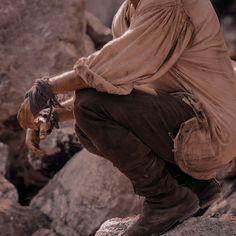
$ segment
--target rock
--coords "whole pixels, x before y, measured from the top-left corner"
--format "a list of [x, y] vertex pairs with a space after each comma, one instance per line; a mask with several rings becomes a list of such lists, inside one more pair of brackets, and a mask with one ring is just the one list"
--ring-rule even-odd
[[0, 123], [9, 117], [16, 114], [20, 104], [24, 97], [25, 92], [32, 86], [32, 82], [37, 78], [49, 74], [51, 75], [63, 72], [72, 68], [74, 63], [80, 56], [85, 55], [84, 36], [86, 29], [84, 10], [85, 7], [84, 0], [70, 0], [64, 1], [52, 0], [48, 1], [44, 0], [27, 0], [21, 1], [1, 0], [1, 7], [0, 22], [0, 109]]
[[87, 33], [94, 43], [97, 49], [99, 49], [105, 44], [112, 40], [112, 36], [111, 29], [103, 25], [100, 20], [98, 20], [95, 16], [88, 12], [86, 12], [87, 29]]
[[46, 152], [46, 156], [42, 158], [37, 157], [29, 153], [28, 157], [30, 164], [35, 168], [33, 169], [38, 170], [45, 176], [51, 178], [58, 172], [73, 155], [81, 150], [82, 148], [78, 141], [73, 125], [69, 125], [60, 129], [56, 129], [42, 142], [40, 146]]
[[49, 224], [49, 221], [47, 217], [38, 211], [27, 207], [23, 207], [14, 203], [14, 204], [8, 199], [1, 199], [0, 204], [0, 236], [27, 236], [31, 235], [39, 229], [42, 228], [48, 228]]
[[[105, 220], [115, 217], [125, 217], [131, 214], [135, 214], [139, 213], [142, 203], [142, 199], [134, 195], [132, 187], [128, 180], [108, 161], [102, 158], [89, 153], [85, 149], [72, 158], [66, 165], [32, 201], [31, 206], [40, 210], [51, 218], [53, 221], [52, 226], [54, 230], [62, 236], [75, 235], [85, 236], [93, 234]], [[64, 233], [60, 232], [63, 228]]]
[[41, 229], [39, 230], [33, 234], [31, 235], [34, 236], [59, 236], [51, 230], [47, 229]]
[[10, 151], [8, 146], [0, 142], [0, 174], [4, 176], [6, 175], [7, 167], [9, 160], [10, 155]]
[[128, 227], [135, 223], [138, 218], [139, 217], [129, 217], [127, 218], [123, 218], [125, 219], [120, 218], [116, 218], [109, 220], [102, 224], [102, 225], [98, 231], [96, 232], [95, 236], [120, 236], [126, 231]]
[[220, 174], [223, 179], [222, 181], [223, 185], [222, 193], [220, 199], [219, 199], [206, 211], [204, 215], [207, 217], [214, 217], [222, 220], [235, 219], [236, 215], [236, 181], [235, 183], [236, 175], [236, 167], [235, 169], [236, 162], [234, 159], [229, 165], [222, 170]]
[[[186, 221], [172, 230], [162, 235], [165, 236], [198, 236], [202, 235], [213, 236], [223, 236], [236, 235], [236, 219], [222, 220], [212, 218], [201, 217], [197, 218], [192, 218]], [[108, 220], [110, 221], [105, 222], [97, 232], [94, 236], [121, 236], [129, 226], [130, 226], [137, 220], [137, 216], [133, 218], [119, 219], [119, 218]]]
[[9, 182], [1, 175], [0, 176], [0, 203], [2, 198], [9, 199], [13, 202], [17, 202], [18, 200], [18, 194], [14, 186]]
[[78, 236], [79, 234], [79, 236], [82, 235], [75, 230], [69, 226], [68, 226], [63, 222], [57, 221], [53, 221], [51, 225], [51, 229], [52, 227], [56, 233], [57, 232], [60, 236]]
[[67, 123], [68, 127], [63, 127], [58, 130], [54, 130], [52, 134], [44, 141], [43, 141], [41, 146], [47, 151], [47, 155], [42, 158], [37, 157], [29, 153], [26, 149], [19, 158], [19, 156], [11, 160], [10, 170], [8, 177], [11, 182], [16, 186], [19, 193], [19, 202], [23, 205], [28, 205], [31, 200], [48, 182], [65, 164], [74, 154], [81, 150], [81, 147], [79, 143], [72, 124]]
[[117, 11], [123, 1], [124, 0], [95, 0], [97, 1], [91, 0], [86, 0], [87, 6], [87, 10], [90, 12], [102, 21], [106, 26], [110, 27], [113, 17]]
[[217, 201], [209, 208], [205, 214], [205, 216], [216, 217], [222, 219], [229, 217], [236, 217], [236, 186], [235, 179], [230, 179], [232, 180], [227, 180], [222, 183], [224, 183], [223, 188], [222, 194], [221, 198]]
[[200, 217], [198, 218], [192, 218], [178, 226], [174, 229], [163, 235], [166, 236], [197, 236], [201, 235], [214, 236], [223, 236], [236, 235], [236, 219], [222, 220], [212, 218]]

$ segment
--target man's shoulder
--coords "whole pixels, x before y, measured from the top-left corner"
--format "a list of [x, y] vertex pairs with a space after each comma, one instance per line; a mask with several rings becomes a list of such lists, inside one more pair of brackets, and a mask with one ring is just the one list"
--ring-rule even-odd
[[220, 26], [219, 21], [213, 6], [212, 5], [210, 0], [182, 0], [183, 6], [185, 10], [185, 11], [191, 20], [193, 24], [198, 30], [198, 32], [200, 28], [207, 28], [208, 30], [203, 33], [208, 34], [206, 33], [215, 34], [220, 30]]

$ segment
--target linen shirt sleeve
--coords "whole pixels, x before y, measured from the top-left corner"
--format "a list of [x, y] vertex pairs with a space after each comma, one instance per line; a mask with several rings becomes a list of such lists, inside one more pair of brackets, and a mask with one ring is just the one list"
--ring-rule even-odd
[[153, 0], [141, 1], [130, 21], [130, 25], [126, 32], [105, 45], [101, 50], [96, 52], [88, 57], [79, 59], [75, 67], [78, 74], [89, 86], [94, 88], [98, 91], [114, 94], [125, 95], [129, 94], [133, 88], [143, 85], [156, 80], [166, 73], [175, 63], [190, 43], [193, 35], [193, 26], [183, 7], [179, 1], [174, 1], [164, 4], [156, 3], [159, 1]]

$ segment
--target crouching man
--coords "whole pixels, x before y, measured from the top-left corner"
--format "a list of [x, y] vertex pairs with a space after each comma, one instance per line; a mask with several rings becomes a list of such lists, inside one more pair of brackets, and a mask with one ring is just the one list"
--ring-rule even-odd
[[[216, 171], [230, 161], [236, 155], [236, 81], [233, 69], [215, 12], [209, 0], [200, 1], [192, 0], [125, 0], [114, 18], [112, 31], [114, 39], [97, 52], [86, 58], [79, 59], [72, 71], [57, 77], [37, 81], [29, 92], [18, 113], [19, 122], [23, 128], [30, 128], [31, 132], [38, 129], [35, 119], [48, 104], [55, 104], [55, 95], [75, 91], [74, 112], [56, 108], [53, 112], [60, 121], [74, 117], [76, 133], [86, 149], [111, 161], [133, 184], [135, 193], [145, 197], [143, 212], [138, 221], [124, 233], [128, 236], [145, 236], [153, 233], [162, 234], [174, 225], [188, 218], [202, 208], [209, 206], [218, 196], [220, 188], [215, 179]], [[28, 135], [27, 142], [34, 146], [32, 135]]]

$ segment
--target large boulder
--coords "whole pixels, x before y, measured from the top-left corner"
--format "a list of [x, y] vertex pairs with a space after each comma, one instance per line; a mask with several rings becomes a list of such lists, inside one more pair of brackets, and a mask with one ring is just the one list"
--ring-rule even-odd
[[210, 217], [217, 217], [221, 219], [232, 217], [236, 217], [236, 183], [235, 181], [236, 177], [234, 177], [234, 178], [226, 180], [223, 183], [223, 192], [222, 190], [221, 198], [217, 201], [209, 208], [205, 214], [205, 216]]
[[[236, 192], [233, 193], [229, 195], [229, 196], [222, 199], [218, 201], [210, 207], [206, 213], [207, 216], [216, 216], [222, 219], [230, 217], [236, 217]], [[236, 225], [236, 222], [235, 223]]]
[[102, 24], [102, 22], [96, 17], [92, 14], [88, 12], [86, 12], [87, 31], [87, 33], [92, 40], [95, 45], [97, 49], [99, 49], [105, 44], [111, 40], [112, 40], [112, 34], [111, 29]]
[[2, 0], [1, 3], [2, 7], [0, 17], [0, 110], [0, 122], [4, 121], [10, 116], [16, 114], [25, 92], [31, 87], [32, 83], [36, 78], [46, 74], [56, 74], [71, 69], [74, 63], [78, 58], [86, 53], [85, 50], [84, 40], [86, 23], [85, 24], [84, 9], [85, 7], [84, 0], [49, 0], [26, 0], [22, 1]]
[[102, 225], [96, 233], [95, 236], [121, 236], [128, 228], [129, 227], [137, 221], [138, 217], [130, 217], [126, 218], [114, 218], [107, 221], [102, 224]]
[[[225, 221], [212, 218], [200, 217], [198, 218], [192, 218], [163, 235], [164, 236], [198, 236], [202, 235], [213, 236], [231, 236], [236, 235], [236, 219], [226, 220]], [[95, 236], [122, 236], [125, 231], [129, 227], [137, 221], [137, 217], [132, 218], [120, 219], [118, 218], [112, 219], [104, 223], [101, 227], [97, 232]]]
[[132, 187], [127, 178], [120, 173], [110, 162], [102, 158], [89, 153], [85, 149], [72, 158], [66, 165], [32, 201], [31, 206], [40, 210], [51, 218], [53, 222], [51, 227], [62, 236], [74, 235], [87, 236], [93, 234], [105, 220], [115, 217], [125, 217], [130, 215], [139, 213], [142, 203], [142, 199], [134, 195]]
[[9, 182], [1, 175], [0, 176], [0, 199], [4, 198], [7, 199], [11, 200], [13, 202], [17, 202], [18, 200], [18, 194], [14, 186]]
[[49, 227], [49, 220], [45, 215], [38, 211], [34, 209], [32, 209], [28, 207], [23, 207], [12, 202], [11, 200], [7, 199], [1, 199], [0, 202], [0, 236], [29, 236], [33, 234], [33, 233], [41, 228], [45, 228]]
[[111, 25], [112, 20], [115, 14], [123, 1], [124, 0], [95, 0], [86, 0], [87, 6], [87, 10], [100, 19], [105, 25], [110, 27]]

